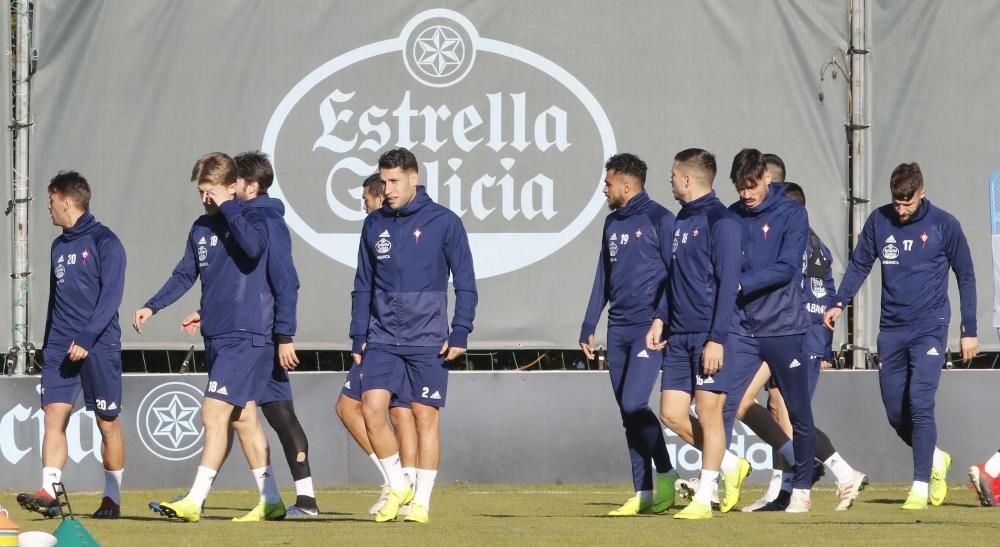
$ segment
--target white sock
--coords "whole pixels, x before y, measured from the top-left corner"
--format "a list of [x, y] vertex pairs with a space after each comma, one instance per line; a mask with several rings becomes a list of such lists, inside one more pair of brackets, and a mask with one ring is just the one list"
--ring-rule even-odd
[[987, 474], [993, 477], [1000, 475], [1000, 451], [996, 452], [984, 465]]
[[928, 497], [929, 493], [929, 486], [928, 482], [920, 481], [914, 481], [911, 488], [911, 492], [916, 492], [924, 497]]
[[639, 496], [641, 502], [646, 503], [652, 503], [654, 496], [652, 490], [642, 490], [640, 491], [636, 491], [636, 495]]
[[271, 466], [267, 466], [251, 470], [257, 484], [260, 494], [260, 500], [270, 504], [280, 502], [281, 500]]
[[386, 477], [386, 482], [393, 490], [406, 490], [409, 484], [404, 475], [401, 466], [398, 452], [385, 459], [378, 459]]
[[810, 493], [811, 493], [810, 489], [803, 489], [793, 488], [792, 493], [792, 497], [800, 496], [798, 497], [803, 497], [807, 500], [811, 499], [810, 498]]
[[854, 476], [854, 469], [840, 456], [838, 452], [836, 452], [823, 462], [833, 473], [835, 475], [836, 483], [845, 484], [852, 480]]
[[123, 474], [123, 469], [113, 471], [105, 469], [105, 479], [104, 496], [109, 498], [116, 503], [120, 505], [120, 490]]
[[729, 473], [735, 471], [737, 468], [739, 459], [731, 452], [727, 450], [724, 453], [721, 465], [721, 473]]
[[719, 471], [707, 470], [702, 469], [700, 476], [700, 480], [698, 488], [694, 496], [694, 500], [707, 505], [711, 505], [712, 495], [719, 476]]
[[781, 490], [783, 474], [782, 470], [774, 470], [767, 489], [764, 495], [764, 498], [766, 502], [774, 501], [777, 497]]
[[430, 509], [430, 499], [436, 478], [437, 470], [416, 469], [416, 484], [413, 502], [421, 504], [426, 509]]
[[369, 457], [375, 465], [379, 471], [382, 476], [382, 484], [384, 485], [389, 483], [388, 478], [379, 459], [373, 451], [369, 456]]
[[50, 496], [55, 497], [55, 492], [52, 485], [57, 482], [61, 481], [62, 469], [51, 467], [43, 467], [42, 474], [42, 487]]
[[303, 496], [315, 498], [313, 483], [311, 476], [295, 481], [296, 496]]
[[937, 447], [935, 447], [933, 455], [933, 461], [932, 465], [934, 468], [943, 467], [945, 464], [944, 456], [944, 452]]
[[416, 468], [411, 466], [412, 467], [403, 467], [402, 470], [407, 479], [411, 485], [415, 484], [416, 476]]
[[217, 474], [217, 470], [213, 470], [207, 467], [199, 466], [196, 475], [195, 480], [187, 496], [196, 506], [201, 507], [211, 489]]

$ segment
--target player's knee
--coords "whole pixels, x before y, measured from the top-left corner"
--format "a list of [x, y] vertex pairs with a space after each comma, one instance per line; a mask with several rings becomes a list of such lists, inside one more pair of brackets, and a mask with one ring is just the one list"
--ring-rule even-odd
[[647, 401], [643, 401], [637, 400], [633, 401], [629, 400], [623, 400], [621, 404], [621, 410], [623, 418], [627, 420], [639, 415], [644, 414], [650, 410], [649, 406]]
[[97, 424], [102, 436], [109, 436], [120, 435], [121, 432], [119, 416], [105, 416], [97, 415]]

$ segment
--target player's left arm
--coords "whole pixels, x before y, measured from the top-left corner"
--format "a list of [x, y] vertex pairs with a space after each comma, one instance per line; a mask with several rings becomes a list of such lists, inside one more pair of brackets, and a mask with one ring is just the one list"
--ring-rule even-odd
[[294, 351], [293, 338], [296, 332], [297, 294], [300, 286], [291, 251], [291, 238], [286, 226], [275, 220], [269, 228], [269, 251], [267, 255], [267, 272], [269, 283], [275, 299], [274, 310], [274, 340], [277, 346], [279, 364], [288, 371], [294, 368], [300, 363]]
[[462, 355], [468, 347], [468, 337], [473, 329], [473, 321], [478, 300], [473, 261], [466, 231], [459, 218], [454, 216], [444, 244], [445, 258], [452, 274], [454, 290], [456, 299], [450, 334], [446, 343], [447, 354], [445, 360], [452, 360]]
[[976, 299], [976, 283], [973, 262], [970, 249], [966, 238], [958, 220], [951, 218], [949, 223], [944, 226], [947, 231], [945, 242], [945, 252], [957, 280], [960, 298], [961, 321], [960, 342], [962, 360], [969, 360], [979, 353], [979, 344], [977, 336]]
[[664, 278], [662, 285], [657, 290], [656, 300], [653, 319], [659, 319], [666, 324], [669, 314], [669, 302], [667, 296], [670, 280], [671, 263], [673, 256], [672, 246], [674, 227], [676, 218], [671, 212], [666, 212], [660, 220], [657, 227], [657, 233], [659, 244], [659, 255], [665, 267], [667, 274]]
[[750, 294], [767, 288], [776, 287], [789, 283], [802, 268], [802, 256], [807, 244], [809, 231], [808, 216], [804, 207], [795, 207], [789, 217], [785, 233], [781, 240], [778, 255], [774, 263], [766, 268], [756, 271], [743, 273], [740, 280], [743, 294]]
[[[96, 340], [109, 325], [118, 311], [122, 301], [124, 288], [126, 263], [126, 255], [122, 243], [115, 237], [102, 237], [97, 244], [97, 258], [96, 262], [99, 267], [100, 285], [97, 301], [91, 316], [81, 332], [76, 337], [70, 349], [71, 358], [75, 355], [82, 359], [91, 351]], [[79, 348], [84, 353], [74, 352], [74, 348]]]
[[[826, 295], [818, 301], [827, 309], [833, 304], [836, 291], [836, 287], [832, 269], [833, 259], [832, 254], [825, 244], [820, 241], [820, 250], [826, 259], [829, 266], [824, 274], [823, 283]], [[832, 348], [833, 340], [833, 331], [823, 328], [821, 334], [823, 340], [824, 354], [822, 359], [831, 364], [833, 360], [833, 352]]]
[[236, 199], [230, 199], [219, 205], [219, 210], [225, 218], [236, 242], [248, 257], [254, 260], [261, 258], [268, 249], [268, 233], [267, 226], [262, 213], [258, 210], [253, 208], [244, 208]]

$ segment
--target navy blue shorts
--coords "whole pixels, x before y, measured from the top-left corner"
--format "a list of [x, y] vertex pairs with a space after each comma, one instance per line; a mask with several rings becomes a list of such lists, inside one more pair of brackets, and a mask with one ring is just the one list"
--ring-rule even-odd
[[293, 397], [288, 373], [275, 358], [270, 375], [266, 384], [262, 391], [259, 403], [263, 405], [271, 402], [288, 401], [292, 401]]
[[[342, 395], [357, 401], [361, 401], [363, 369], [363, 365], [353, 365], [348, 372], [347, 377], [341, 392]], [[407, 380], [403, 385], [400, 394], [393, 394], [390, 403], [390, 408], [409, 408], [412, 401], [409, 389], [409, 381]]]
[[68, 348], [52, 348], [46, 347], [42, 353], [43, 364], [41, 376], [41, 403], [43, 407], [51, 403], [64, 403], [75, 405], [81, 391], [83, 392], [86, 409], [105, 417], [114, 417], [120, 414], [122, 403], [122, 378], [120, 349], [104, 349], [94, 348], [83, 361], [76, 362], [70, 361], [65, 353]]
[[208, 368], [208, 384], [205, 391], [205, 397], [217, 399], [242, 408], [250, 401], [259, 402], [272, 372], [274, 363], [274, 346], [269, 337], [248, 333], [235, 334], [205, 338], [205, 357]]
[[447, 394], [448, 372], [438, 347], [426, 347], [388, 346], [380, 344], [368, 344], [364, 354], [362, 383], [362, 392], [374, 389], [385, 389], [397, 397], [410, 396], [412, 402], [440, 408], [444, 408]]
[[702, 375], [702, 354], [708, 338], [708, 333], [672, 334], [666, 348], [662, 367], [661, 390], [675, 390], [693, 394], [696, 389], [728, 394], [738, 390], [745, 390], [757, 369], [751, 370], [747, 363], [734, 358], [736, 354], [733, 343], [734, 336], [729, 336], [723, 347], [723, 368], [712, 376]]

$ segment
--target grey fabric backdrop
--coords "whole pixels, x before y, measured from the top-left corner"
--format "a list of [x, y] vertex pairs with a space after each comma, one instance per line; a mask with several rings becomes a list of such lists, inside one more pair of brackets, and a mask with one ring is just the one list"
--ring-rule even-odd
[[[791, 2], [688, 1], [617, 4], [605, 1], [564, 2], [370, 2], [286, 1], [64, 2], [41, 0], [36, 32], [41, 59], [34, 92], [36, 190], [59, 169], [77, 168], [94, 183], [93, 212], [123, 238], [129, 257], [122, 321], [160, 287], [181, 254], [186, 231], [201, 209], [188, 175], [195, 160], [208, 150], [235, 152], [263, 147], [274, 152], [280, 191], [298, 218], [294, 253], [301, 280], [298, 347], [346, 348], [352, 268], [328, 255], [353, 255], [361, 223], [345, 210], [361, 206], [351, 193], [382, 149], [404, 139], [392, 113], [410, 98], [413, 148], [422, 162], [436, 162], [442, 202], [464, 209], [480, 275], [480, 302], [472, 347], [574, 347], [591, 283], [605, 208], [599, 192], [603, 161], [611, 151], [633, 151], [651, 163], [649, 193], [676, 211], [667, 183], [673, 153], [695, 145], [718, 153], [720, 172], [716, 182], [724, 202], [736, 199], [728, 179], [731, 157], [745, 145], [783, 155], [791, 178], [806, 186], [813, 225], [835, 253], [838, 278], [846, 255], [845, 87], [827, 84], [823, 104], [816, 98], [818, 70], [833, 48], [846, 46], [846, 2]], [[197, 306], [197, 288], [180, 302], [154, 318], [143, 338], [125, 330], [125, 347], [181, 347], [189, 343], [176, 328], [182, 316]], [[435, 67], [468, 74], [452, 86], [455, 77], [427, 77], [435, 68], [412, 56], [413, 47], [435, 47], [432, 23], [444, 26], [442, 37], [463, 37], [464, 65]], [[34, 333], [40, 339], [46, 295], [46, 251], [57, 231], [40, 220], [34, 233]], [[394, 47], [408, 21], [441, 3], [469, 20], [464, 28], [452, 13], [418, 24], [406, 45], [410, 70]], [[527, 208], [522, 201], [527, 181], [538, 174], [552, 179], [552, 205], [546, 214], [539, 183]], [[502, 126], [495, 143], [488, 139], [492, 99], [502, 104]], [[391, 133], [382, 147], [377, 129], [344, 146], [366, 121]], [[436, 126], [439, 148], [423, 123], [445, 107], [450, 118]], [[519, 146], [517, 102], [523, 92], [527, 146]], [[466, 153], [452, 128], [460, 122], [478, 143]], [[558, 136], [560, 111], [565, 114], [566, 137], [560, 146]], [[477, 180], [486, 209], [474, 210]], [[35, 203], [35, 219], [46, 219], [43, 200]], [[328, 62], [371, 55], [355, 64]], [[503, 264], [522, 267], [501, 275]], [[482, 125], [466, 110], [473, 106]]]
[[[994, 68], [1000, 47], [995, 38], [997, 22], [1000, 18], [1000, 4], [986, 0], [969, 2], [926, 2], [876, 2], [872, 20], [872, 107], [873, 205], [889, 203], [888, 179], [897, 164], [914, 160], [921, 165], [930, 201], [955, 215], [960, 220], [972, 250], [977, 277], [979, 335], [983, 349], [1000, 349], [992, 323], [993, 294], [989, 210], [986, 188], [989, 176], [1000, 167], [1000, 94], [1000, 76]], [[952, 348], [958, 348], [958, 287], [951, 277], [952, 326], [949, 338]], [[873, 317], [877, 317], [879, 294], [874, 292]]]

